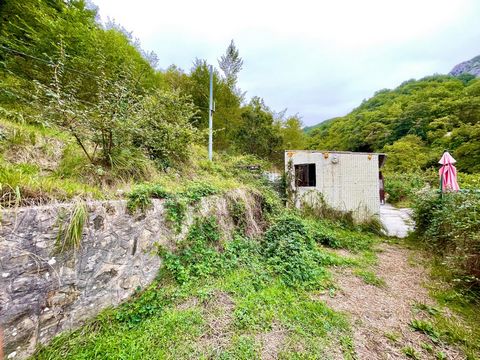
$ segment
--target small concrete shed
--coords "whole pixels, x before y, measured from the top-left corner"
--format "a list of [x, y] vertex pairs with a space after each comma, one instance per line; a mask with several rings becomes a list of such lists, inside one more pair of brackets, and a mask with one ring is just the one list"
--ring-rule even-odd
[[357, 222], [373, 216], [379, 216], [381, 202], [383, 202], [383, 177], [380, 171], [386, 159], [386, 154], [371, 153], [328, 151], [286, 150], [285, 154], [285, 170], [290, 187], [291, 199], [296, 207], [300, 207], [303, 201], [309, 201], [309, 197], [317, 191], [322, 194], [326, 204], [338, 210], [352, 213]]

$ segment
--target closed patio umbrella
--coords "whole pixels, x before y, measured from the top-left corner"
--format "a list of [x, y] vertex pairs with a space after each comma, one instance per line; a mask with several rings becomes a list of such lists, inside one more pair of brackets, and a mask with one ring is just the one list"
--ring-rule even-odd
[[456, 161], [446, 150], [438, 163], [443, 165], [442, 166], [439, 171], [440, 179], [440, 184], [442, 192], [453, 191], [459, 191], [459, 186], [457, 182], [457, 172], [455, 166], [453, 165]]

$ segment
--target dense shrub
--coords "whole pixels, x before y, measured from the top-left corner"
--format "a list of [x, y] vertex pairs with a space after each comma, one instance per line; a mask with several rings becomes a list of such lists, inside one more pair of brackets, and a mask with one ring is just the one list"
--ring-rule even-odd
[[168, 199], [167, 199], [164, 205], [166, 210], [166, 218], [174, 227], [176, 232], [180, 233], [182, 228], [182, 224], [186, 217], [187, 208], [188, 204], [186, 199], [181, 196], [175, 195]]
[[480, 290], [480, 193], [476, 192], [454, 193], [443, 194], [441, 198], [437, 192], [427, 191], [418, 194], [414, 207], [414, 219], [416, 223], [416, 233], [426, 246], [442, 255], [446, 264], [453, 272], [457, 279], [469, 284]]
[[381, 151], [389, 155], [385, 165], [385, 170], [388, 171], [401, 173], [408, 172], [417, 171], [421, 169], [425, 169], [430, 164], [435, 163], [437, 155], [436, 152], [427, 147], [423, 140], [419, 136], [415, 135], [409, 134], [392, 143], [394, 144], [384, 146], [383, 150]]
[[134, 212], [138, 209], [144, 212], [152, 203], [150, 198], [159, 198], [157, 199], [167, 198], [169, 195], [167, 191], [160, 185], [156, 184], [142, 184], [136, 186], [131, 192], [127, 194], [128, 201], [127, 204], [127, 208], [130, 212]]
[[190, 230], [186, 239], [179, 244], [178, 249], [176, 253], [164, 252], [165, 268], [179, 283], [183, 283], [206, 276], [216, 274], [222, 267], [222, 254], [215, 248], [219, 246], [220, 236], [219, 230], [215, 218], [212, 217], [204, 219], [197, 219]]
[[219, 193], [220, 189], [216, 188], [215, 186], [204, 181], [195, 181], [186, 186], [185, 190], [181, 194], [181, 196], [185, 197], [190, 203], [194, 203], [202, 199], [201, 198]]
[[[390, 171], [385, 173], [385, 190], [388, 195], [387, 202], [394, 204], [401, 204], [407, 206], [414, 202], [417, 192], [425, 187], [429, 187], [433, 189], [439, 188], [439, 183], [438, 168], [431, 168], [425, 171], [407, 172], [394, 172]], [[458, 182], [461, 189], [466, 189], [471, 190], [480, 189], [480, 174], [469, 174], [462, 172], [458, 172]]]
[[196, 113], [191, 99], [176, 92], [159, 91], [143, 99], [140, 109], [136, 114], [135, 130], [135, 139], [134, 143], [145, 149], [150, 158], [154, 159], [160, 167], [164, 168], [172, 165], [177, 161], [184, 161], [190, 156], [191, 144], [197, 142], [200, 138], [198, 131], [190, 122]]
[[315, 242], [332, 248], [343, 248], [355, 251], [364, 250], [369, 248], [375, 240], [371, 233], [375, 233], [377, 231], [363, 231], [362, 226], [353, 228], [337, 222], [336, 223], [324, 220], [310, 220], [305, 222], [308, 226], [310, 235]]
[[406, 202], [408, 203], [415, 197], [415, 193], [426, 186], [438, 187], [438, 177], [434, 171], [427, 171], [425, 172], [414, 172], [410, 173], [400, 172], [396, 173], [393, 172], [385, 174], [385, 191], [388, 195], [387, 201], [390, 203], [395, 204], [402, 202]]
[[301, 284], [312, 284], [322, 271], [317, 262], [319, 253], [315, 242], [310, 235], [308, 228], [301, 218], [293, 215], [286, 215], [278, 220], [265, 234], [261, 242], [262, 252], [268, 263], [277, 274], [281, 275], [282, 279], [287, 285], [294, 286]]
[[472, 174], [468, 174], [461, 172], [458, 175], [458, 182], [461, 189], [476, 190], [480, 190], [480, 173]]

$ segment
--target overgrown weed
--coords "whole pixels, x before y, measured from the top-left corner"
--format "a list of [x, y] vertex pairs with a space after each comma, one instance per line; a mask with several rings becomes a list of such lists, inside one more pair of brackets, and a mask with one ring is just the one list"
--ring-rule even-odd
[[[431, 330], [435, 331], [435, 336], [440, 338], [444, 342], [455, 345], [461, 348], [469, 359], [476, 359], [480, 357], [480, 315], [478, 311], [478, 305], [480, 301], [477, 293], [469, 290], [464, 287], [461, 282], [455, 281], [456, 275], [445, 264], [442, 256], [431, 252], [431, 255], [425, 262], [424, 266], [429, 267], [431, 280], [427, 285], [432, 296], [437, 302], [438, 306], [433, 307], [425, 304], [414, 304], [415, 311], [423, 313], [427, 318], [429, 325], [417, 323], [419, 328], [424, 328], [427, 332]], [[406, 244], [414, 249], [424, 249], [414, 237], [414, 233], [410, 239], [405, 240]]]
[[59, 228], [55, 248], [57, 253], [61, 253], [72, 249], [77, 251], [80, 247], [85, 223], [88, 221], [88, 211], [85, 202], [77, 201], [74, 206], [71, 215], [66, 219], [59, 213]]
[[[74, 332], [60, 335], [47, 347], [41, 350], [34, 357], [38, 359], [51, 359], [80, 356], [88, 357], [100, 352], [107, 358], [111, 358], [123, 352], [118, 347], [132, 346], [132, 352], [144, 356], [173, 356], [180, 359], [195, 356], [208, 356], [210, 349], [198, 346], [199, 337], [206, 329], [205, 319], [197, 306], [185, 309], [174, 306], [193, 297], [200, 300], [200, 305], [213, 300], [218, 292], [226, 292], [235, 304], [231, 314], [225, 314], [233, 319], [228, 331], [231, 340], [226, 348], [217, 349], [215, 355], [226, 358], [233, 354], [239, 354], [247, 358], [258, 357], [260, 349], [256, 341], [257, 335], [270, 330], [274, 322], [286, 330], [286, 340], [280, 346], [281, 356], [290, 357], [301, 347], [302, 356], [320, 358], [325, 355], [331, 340], [336, 337], [343, 339], [342, 346], [345, 356], [353, 358], [353, 353], [348, 320], [342, 315], [334, 312], [323, 303], [313, 299], [309, 293], [311, 289], [327, 289], [332, 287], [327, 267], [349, 265], [352, 261], [324, 249], [322, 245], [315, 241], [312, 220], [305, 220], [291, 212], [277, 217], [265, 235], [259, 239], [249, 239], [239, 233], [229, 241], [224, 240], [214, 217], [196, 218], [185, 239], [178, 243], [175, 252], [161, 248], [160, 252], [164, 265], [159, 274], [157, 280], [143, 291], [139, 291], [127, 302], [114, 310], [106, 310], [94, 321]], [[159, 344], [153, 348], [145, 335], [146, 331], [162, 337]], [[178, 327], [174, 332], [170, 326]]]

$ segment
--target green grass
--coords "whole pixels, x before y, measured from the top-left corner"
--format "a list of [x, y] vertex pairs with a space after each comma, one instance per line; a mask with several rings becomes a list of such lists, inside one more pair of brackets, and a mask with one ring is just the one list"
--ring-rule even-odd
[[32, 204], [43, 203], [54, 200], [66, 201], [77, 196], [88, 198], [101, 198], [104, 196], [99, 188], [82, 183], [72, 179], [64, 178], [58, 178], [53, 175], [49, 176], [43, 175], [34, 164], [12, 164], [5, 161], [0, 157], [0, 167], [2, 167], [0, 174], [0, 204], [5, 207], [12, 206], [16, 204]]
[[[211, 279], [198, 286], [189, 285], [184, 288], [171, 288], [160, 294], [158, 299], [164, 304], [133, 325], [118, 316], [122, 309], [106, 311], [97, 321], [73, 333], [62, 335], [54, 340], [49, 347], [45, 348], [35, 355], [34, 359], [72, 359], [169, 358], [181, 359], [200, 358], [209, 358], [213, 355], [217, 358], [254, 359], [259, 357], [260, 345], [255, 339], [263, 333], [270, 331], [274, 322], [286, 330], [287, 338], [281, 349], [283, 359], [301, 355], [304, 358], [321, 358], [326, 352], [332, 340], [339, 336], [349, 336], [349, 321], [342, 315], [331, 310], [321, 302], [310, 299], [308, 293], [287, 287], [280, 280], [270, 279], [265, 284], [259, 284], [255, 275], [246, 268], [231, 271], [220, 279]], [[234, 319], [225, 331], [229, 339], [227, 348], [216, 349], [214, 343], [203, 346], [201, 335], [211, 330], [206, 319], [205, 309], [200, 305], [182, 311], [175, 306], [176, 300], [180, 303], [191, 297], [199, 297], [203, 294], [209, 294], [206, 299], [212, 299], [218, 291], [227, 293], [236, 305], [231, 314], [226, 314]], [[149, 296], [147, 292], [141, 296]]]
[[433, 292], [434, 297], [447, 308], [453, 311], [454, 316], [448, 315], [447, 310], [441, 310], [436, 314], [430, 316], [430, 321], [425, 326], [422, 331], [427, 333], [430, 337], [438, 338], [447, 343], [456, 345], [464, 351], [468, 359], [478, 359], [480, 356], [480, 319], [478, 313], [478, 303], [472, 303], [466, 302], [462, 296], [455, 300], [451, 298], [445, 301], [451, 293], [437, 290]]
[[[151, 205], [150, 198], [161, 198], [156, 188], [160, 188], [185, 199], [189, 203], [196, 203], [203, 197], [234, 189], [246, 187], [254, 191], [264, 190], [267, 186], [260, 172], [247, 171], [241, 167], [253, 163], [262, 165], [266, 170], [270, 164], [250, 156], [236, 156], [216, 154], [214, 163], [207, 160], [207, 151], [203, 146], [193, 145], [192, 157], [184, 163], [180, 163], [164, 172], [156, 168], [151, 160], [140, 151], [121, 149], [115, 156], [110, 167], [100, 164], [90, 162], [76, 141], [70, 134], [48, 127], [12, 121], [0, 118], [0, 201], [0, 205], [4, 207], [44, 203], [56, 200], [67, 201], [75, 197], [100, 199], [101, 198], [111, 199], [127, 194], [129, 202], [129, 210], [133, 212], [138, 208], [143, 211]], [[89, 152], [93, 153], [95, 148], [89, 148], [86, 143]]]
[[365, 283], [371, 285], [376, 286], [381, 288], [385, 288], [386, 284], [384, 280], [376, 275], [373, 271], [362, 269], [358, 269], [354, 270], [354, 274], [361, 278]]
[[63, 358], [76, 359], [111, 359], [172, 358], [188, 358], [188, 355], [195, 352], [195, 340], [205, 329], [200, 309], [178, 310], [174, 308], [163, 309], [161, 316], [149, 318], [133, 327], [129, 327], [125, 324], [112, 322], [106, 313], [104, 318], [67, 336], [57, 337], [50, 345], [50, 351], [41, 351], [33, 357], [39, 359], [59, 359]]
[[405, 355], [408, 358], [416, 360], [420, 360], [420, 355], [417, 351], [416, 349], [411, 346], [407, 346], [402, 348], [402, 351]]
[[434, 343], [438, 343], [440, 339], [441, 335], [439, 331], [436, 330], [434, 326], [430, 321], [426, 320], [417, 319], [413, 319], [410, 323], [410, 325], [413, 329], [417, 331], [422, 332], [430, 338]]
[[158, 184], [141, 184], [134, 187], [127, 195], [128, 202], [127, 203], [127, 209], [132, 213], [139, 210], [143, 212], [147, 209], [152, 205], [152, 198], [162, 199], [169, 197], [169, 194], [162, 185]]
[[[63, 334], [55, 338], [50, 345], [41, 349], [34, 355], [33, 359], [126, 359], [141, 358], [210, 359], [258, 359], [263, 346], [262, 340], [271, 332], [281, 334], [278, 347], [278, 358], [285, 359], [325, 358], [333, 346], [340, 346], [346, 359], [354, 359], [355, 355], [349, 320], [345, 315], [335, 312], [314, 296], [321, 289], [329, 290], [332, 286], [328, 266], [352, 266], [352, 260], [326, 250], [310, 238], [300, 249], [280, 246], [274, 254], [264, 250], [271, 244], [276, 246], [290, 239], [283, 234], [306, 234], [309, 239], [310, 224], [292, 215], [279, 217], [263, 241], [248, 239], [241, 235], [228, 242], [224, 242], [214, 218], [197, 219], [186, 239], [178, 243], [176, 253], [160, 250], [165, 263], [156, 281], [146, 289], [135, 294], [129, 301], [115, 309], [108, 309], [77, 331]], [[288, 275], [270, 258], [278, 255], [295, 270], [306, 261], [314, 268], [313, 277], [297, 278], [294, 271]], [[218, 330], [225, 341], [216, 339]], [[296, 249], [301, 252], [289, 253]]]
[[[432, 255], [423, 265], [430, 269], [431, 280], [427, 285], [431, 296], [436, 300], [438, 305], [433, 307], [425, 304], [415, 304], [414, 308], [415, 312], [421, 312], [426, 319], [418, 320], [412, 320], [412, 327], [418, 331], [424, 332], [432, 339], [458, 346], [466, 355], [467, 359], [480, 359], [480, 313], [478, 309], [480, 305], [480, 300], [475, 292], [470, 291], [463, 286], [454, 281], [457, 275], [444, 265], [442, 257]], [[419, 249], [419, 244], [411, 238], [406, 240], [406, 245], [414, 249]], [[441, 359], [442, 354], [436, 354], [437, 358]]]
[[333, 248], [340, 248], [347, 249], [355, 253], [357, 253], [371, 249], [375, 243], [379, 242], [379, 237], [368, 231], [363, 230], [362, 228], [336, 221], [321, 219], [322, 220], [309, 218], [306, 221], [311, 230], [310, 229], [313, 239], [318, 243]]
[[399, 341], [401, 339], [402, 335], [401, 333], [397, 332], [387, 332], [383, 335], [392, 342], [395, 343]]
[[100, 198], [104, 196], [99, 186], [84, 180], [83, 175], [89, 171], [82, 167], [86, 164], [79, 159], [79, 150], [73, 139], [65, 133], [51, 128], [13, 122], [0, 118], [0, 169], [0, 205], [5, 207], [49, 202], [53, 200], [65, 201], [79, 196], [85, 198]]

